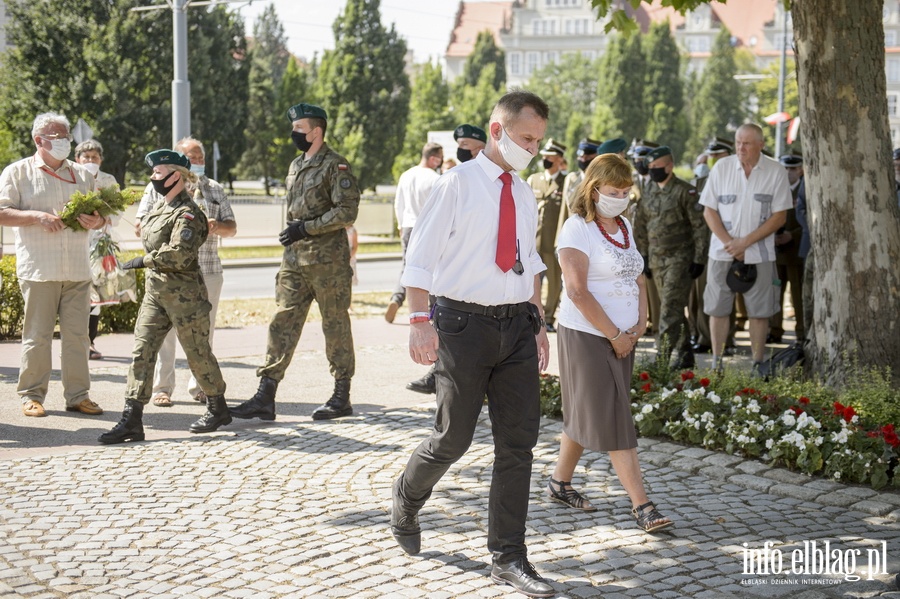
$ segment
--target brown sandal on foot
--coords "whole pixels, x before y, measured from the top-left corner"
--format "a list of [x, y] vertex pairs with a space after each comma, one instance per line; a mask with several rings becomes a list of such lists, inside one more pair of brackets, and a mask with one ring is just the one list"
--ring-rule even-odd
[[155, 406], [160, 407], [172, 407], [173, 403], [169, 395], [164, 393], [160, 393], [152, 398], [152, 402]]
[[654, 532], [672, 526], [673, 522], [659, 512], [651, 500], [646, 503], [636, 507], [631, 510], [639, 527], [640, 527], [646, 532]]
[[[571, 486], [571, 481], [557, 481], [551, 477], [550, 482], [547, 487], [548, 491], [548, 496], [555, 501], [566, 505], [575, 509], [587, 512], [592, 512], [598, 510], [593, 505]], [[553, 485], [558, 485], [558, 490], [554, 489]]]

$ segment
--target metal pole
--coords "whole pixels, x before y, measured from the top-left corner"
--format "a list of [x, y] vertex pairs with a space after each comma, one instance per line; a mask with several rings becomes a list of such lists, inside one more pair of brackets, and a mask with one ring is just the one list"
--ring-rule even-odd
[[187, 46], [187, 20], [186, 9], [189, 0], [174, 0], [172, 3], [173, 15], [174, 63], [174, 78], [172, 82], [172, 148], [181, 139], [190, 135], [191, 129], [190, 98], [190, 83], [188, 77]]
[[[788, 41], [788, 21], [790, 14], [788, 11], [784, 11], [783, 24], [784, 27], [779, 74], [778, 99], [778, 113], [784, 112], [784, 93], [786, 70], [786, 49]], [[776, 124], [776, 135], [775, 156], [777, 160], [782, 154], [783, 142], [784, 138], [783, 131], [784, 122], [780, 121]]]

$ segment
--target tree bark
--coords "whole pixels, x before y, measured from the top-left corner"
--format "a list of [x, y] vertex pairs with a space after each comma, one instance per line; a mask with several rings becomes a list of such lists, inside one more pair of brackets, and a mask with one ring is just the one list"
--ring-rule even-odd
[[900, 213], [891, 166], [891, 143], [887, 109], [883, 19], [883, 0], [794, 0], [792, 6], [800, 95], [800, 111], [811, 240], [815, 257], [813, 330], [806, 332], [812, 341], [810, 355], [812, 369], [827, 382], [840, 387], [855, 371], [855, 362], [864, 367], [890, 367], [895, 383], [900, 383], [900, 224]]

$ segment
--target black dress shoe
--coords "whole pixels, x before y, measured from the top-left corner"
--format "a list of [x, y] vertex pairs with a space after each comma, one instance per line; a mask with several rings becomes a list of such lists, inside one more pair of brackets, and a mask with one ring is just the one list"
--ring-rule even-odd
[[557, 330], [554, 325], [550, 323], [546, 323], [545, 326], [547, 332], [550, 333], [555, 333], [558, 331]]
[[491, 577], [495, 582], [512, 585], [518, 592], [531, 597], [552, 597], [555, 593], [553, 587], [548, 584], [546, 580], [539, 576], [532, 565], [522, 556], [515, 561], [505, 564], [494, 563], [492, 568]]
[[415, 555], [420, 552], [421, 544], [421, 530], [418, 522], [417, 511], [404, 508], [398, 489], [400, 479], [398, 478], [392, 486], [392, 499], [391, 532], [399, 545], [408, 555]]
[[706, 354], [711, 352], [711, 346], [709, 345], [699, 343], [695, 343], [692, 347], [692, 352], [697, 353]]
[[406, 385], [407, 389], [420, 393], [427, 394], [436, 394], [436, 385], [434, 371], [432, 368], [426, 375], [419, 379], [411, 382]]
[[767, 337], [766, 339], [766, 343], [769, 344], [778, 344], [782, 343], [782, 336], [773, 334], [770, 333]]

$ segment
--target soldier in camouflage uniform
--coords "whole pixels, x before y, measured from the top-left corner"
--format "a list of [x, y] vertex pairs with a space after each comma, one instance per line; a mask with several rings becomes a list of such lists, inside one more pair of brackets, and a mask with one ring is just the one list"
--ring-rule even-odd
[[565, 222], [572, 213], [571, 208], [576, 200], [575, 196], [580, 185], [584, 177], [584, 172], [592, 161], [597, 155], [597, 150], [602, 143], [589, 138], [584, 138], [579, 143], [576, 155], [579, 169], [568, 173], [565, 178], [563, 186], [563, 197], [564, 201], [561, 205], [560, 213], [557, 230], [557, 238]]
[[698, 196], [695, 188], [674, 176], [671, 150], [665, 145], [651, 151], [646, 158], [652, 183], [645, 188], [645, 194], [638, 207], [634, 231], [637, 246], [646, 257], [660, 293], [661, 309], [657, 345], [676, 352], [673, 364], [676, 368], [685, 368], [694, 366], [694, 356], [691, 348], [685, 313], [691, 282], [704, 271], [703, 258], [708, 250], [708, 232], [704, 226], [703, 212], [697, 209]]
[[350, 381], [355, 371], [355, 358], [349, 313], [352, 278], [349, 243], [345, 228], [354, 223], [358, 212], [360, 194], [348, 162], [325, 143], [327, 116], [325, 110], [317, 106], [302, 103], [291, 107], [286, 114], [293, 127], [292, 139], [299, 150], [305, 153], [292, 161], [287, 178], [288, 225], [278, 238], [285, 247], [282, 263], [276, 278], [276, 311], [269, 327], [265, 365], [256, 370], [261, 379], [258, 391], [251, 399], [232, 409], [230, 414], [239, 418], [275, 419], [275, 392], [290, 363], [313, 300], [319, 304], [330, 370], [335, 379], [334, 394], [311, 415], [317, 420], [336, 418], [352, 414], [350, 399]]
[[[631, 160], [635, 170], [633, 174], [632, 202], [626, 211], [626, 217], [634, 223], [637, 207], [645, 194], [645, 187], [655, 184], [649, 179], [649, 169], [646, 157], [648, 153], [660, 145], [648, 140], [634, 139], [627, 155]], [[648, 303], [648, 316], [647, 333], [658, 331], [660, 315], [660, 295], [646, 259], [644, 272]]]
[[153, 169], [152, 183], [159, 194], [165, 197], [165, 202], [157, 205], [143, 220], [141, 234], [145, 255], [133, 259], [122, 265], [125, 269], [146, 268], [145, 292], [135, 325], [133, 359], [128, 375], [125, 406], [121, 420], [113, 429], [99, 437], [100, 443], [109, 444], [144, 440], [142, 421], [143, 406], [149, 402], [156, 358], [165, 337], [174, 325], [190, 367], [208, 398], [206, 414], [189, 427], [193, 433], [210, 432], [231, 422], [224, 396], [226, 386], [217, 362], [209, 344], [211, 306], [199, 266], [199, 251], [208, 234], [207, 218], [185, 190], [185, 181], [195, 181], [196, 177], [189, 169], [190, 162], [182, 153], [169, 150], [158, 150], [147, 155], [145, 160]]
[[566, 146], [550, 138], [540, 153], [543, 159], [544, 172], [533, 174], [526, 180], [536, 196], [538, 211], [538, 226], [536, 236], [537, 250], [547, 268], [544, 274], [548, 283], [547, 299], [544, 305], [544, 315], [547, 331], [554, 332], [555, 313], [561, 297], [562, 285], [561, 271], [555, 254], [557, 233], [563, 193], [564, 177], [561, 172]]

